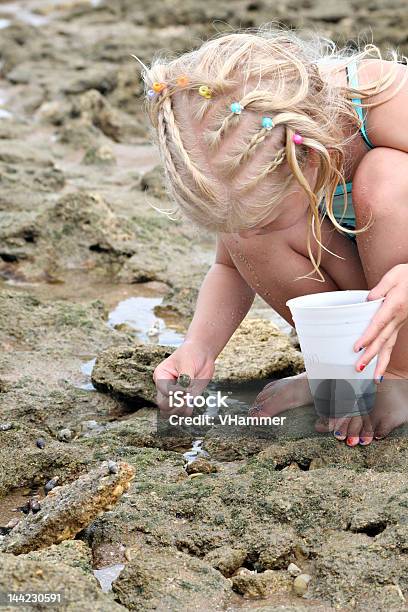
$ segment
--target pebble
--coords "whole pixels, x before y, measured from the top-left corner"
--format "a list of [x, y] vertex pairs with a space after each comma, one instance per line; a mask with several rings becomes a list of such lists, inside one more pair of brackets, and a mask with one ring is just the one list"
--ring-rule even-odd
[[292, 563], [290, 563], [287, 569], [287, 570], [291, 576], [295, 577], [299, 576], [302, 572], [302, 571], [296, 564]]
[[39, 449], [43, 449], [44, 448], [46, 444], [44, 439], [42, 438], [40, 438], [36, 440], [36, 445]]
[[41, 506], [38, 500], [34, 498], [32, 499], [31, 499], [29, 503], [31, 511], [35, 514], [39, 512], [41, 510]]
[[11, 530], [12, 529], [19, 523], [19, 517], [18, 519], [17, 517], [12, 519], [7, 523], [6, 528]]
[[306, 593], [308, 589], [308, 585], [311, 579], [311, 576], [307, 574], [301, 574], [295, 578], [293, 585], [294, 592], [300, 597], [301, 597]]
[[0, 431], [7, 431], [12, 429], [13, 428], [13, 424], [11, 423], [1, 423], [0, 426]]
[[183, 373], [178, 376], [177, 382], [180, 386], [184, 388], [188, 388], [191, 382], [191, 377], [187, 374], [183, 374]]
[[61, 429], [57, 434], [57, 437], [59, 441], [65, 442], [69, 442], [72, 438], [72, 432], [70, 429], [66, 428], [65, 429]]
[[117, 463], [111, 460], [109, 460], [108, 463], [108, 469], [110, 474], [117, 474], [118, 472], [118, 468]]
[[44, 489], [46, 495], [56, 486], [59, 480], [59, 477], [57, 476], [51, 479], [45, 484]]

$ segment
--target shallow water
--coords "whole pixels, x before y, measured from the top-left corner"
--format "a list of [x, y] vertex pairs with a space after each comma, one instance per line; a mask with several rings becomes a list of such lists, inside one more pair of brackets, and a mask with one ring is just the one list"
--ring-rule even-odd
[[[108, 323], [112, 328], [122, 324], [126, 324], [137, 332], [138, 337], [142, 342], [155, 344], [179, 346], [183, 342], [184, 334], [168, 326], [163, 318], [159, 317], [154, 314], [154, 308], [162, 303], [162, 297], [147, 297], [139, 296], [137, 297], [131, 297], [121, 301], [109, 315]], [[157, 330], [152, 326], [157, 325]]]

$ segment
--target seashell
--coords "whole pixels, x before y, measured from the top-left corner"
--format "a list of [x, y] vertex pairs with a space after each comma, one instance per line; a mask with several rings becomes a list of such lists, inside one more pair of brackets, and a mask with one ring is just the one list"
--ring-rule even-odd
[[304, 595], [307, 591], [308, 589], [308, 585], [311, 579], [311, 576], [307, 574], [301, 574], [295, 578], [293, 585], [294, 592], [300, 597]]

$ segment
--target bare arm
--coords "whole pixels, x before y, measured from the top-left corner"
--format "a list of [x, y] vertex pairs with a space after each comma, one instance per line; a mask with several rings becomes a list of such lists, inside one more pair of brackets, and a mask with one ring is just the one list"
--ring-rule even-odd
[[251, 307], [255, 294], [237, 270], [220, 238], [217, 238], [217, 249], [215, 262], [207, 274], [201, 286], [193, 319], [186, 335], [185, 342], [203, 347], [214, 360], [224, 347]]

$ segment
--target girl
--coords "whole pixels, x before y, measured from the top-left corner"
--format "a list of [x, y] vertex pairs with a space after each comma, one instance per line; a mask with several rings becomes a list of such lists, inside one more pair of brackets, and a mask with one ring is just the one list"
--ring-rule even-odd
[[[379, 384], [375, 407], [370, 416], [336, 419], [316, 424], [319, 431], [333, 431], [335, 436], [351, 445], [371, 443], [408, 420], [408, 390], [404, 381], [408, 374], [408, 223], [408, 68], [394, 56], [386, 62], [373, 44], [356, 53], [336, 50], [334, 43], [316, 39], [306, 40], [292, 32], [268, 26], [256, 31], [230, 33], [204, 43], [200, 48], [171, 60], [157, 59], [143, 73], [149, 114], [164, 164], [170, 195], [184, 214], [202, 228], [217, 232], [217, 256], [201, 287], [194, 316], [183, 345], [157, 367], [154, 378], [159, 391], [166, 396], [167, 381], [176, 379], [181, 371], [202, 382], [212, 377], [215, 359], [247, 313], [257, 293], [293, 326], [286, 301], [293, 297], [316, 292], [370, 288], [369, 300], [385, 296], [384, 304], [361, 338], [355, 340], [356, 368], [359, 372], [378, 354], [375, 376]], [[312, 402], [305, 373], [268, 384], [256, 400], [256, 412], [269, 415]]]

